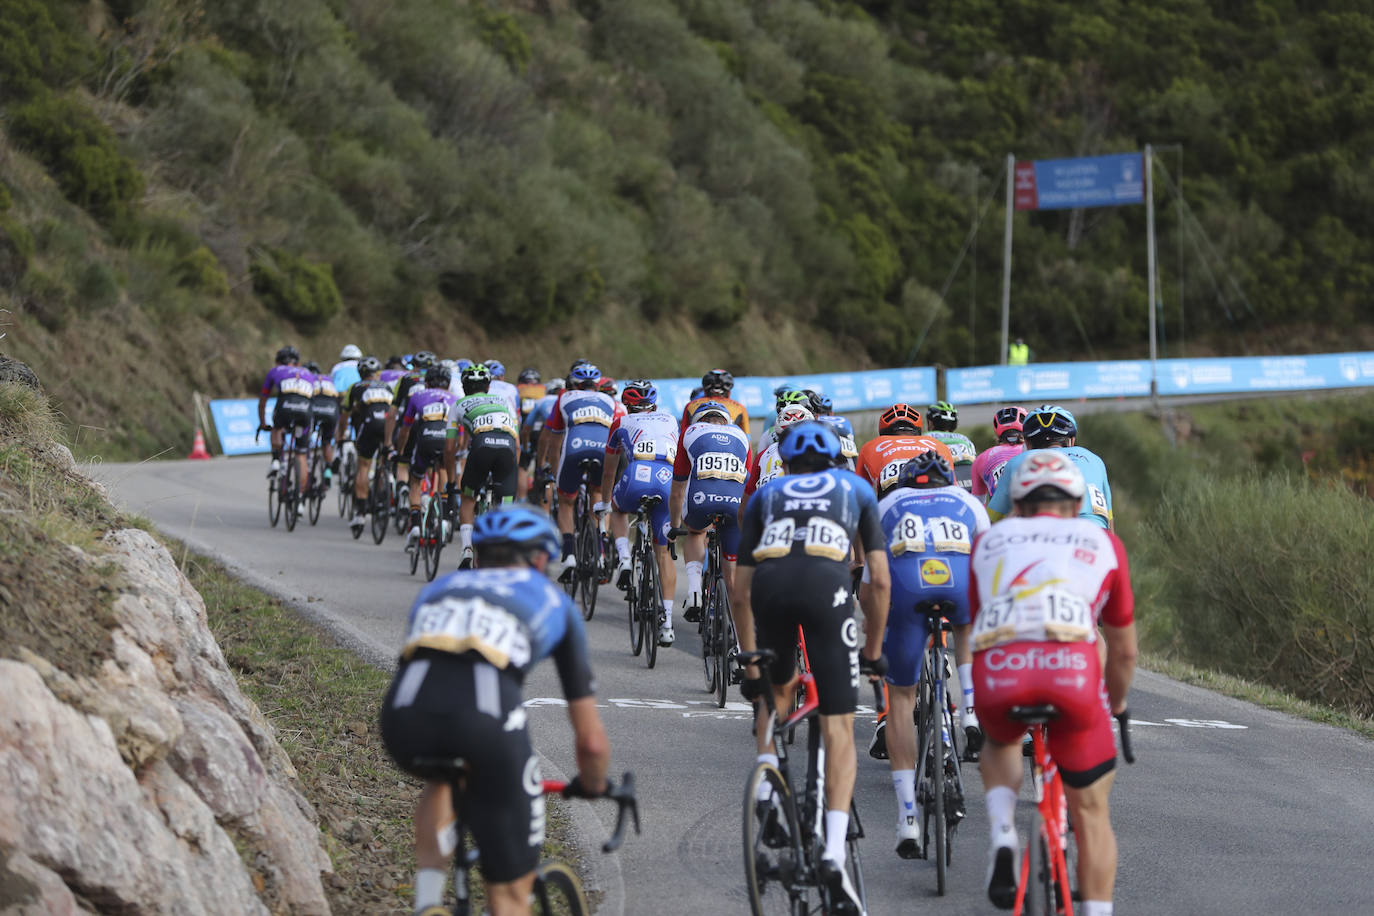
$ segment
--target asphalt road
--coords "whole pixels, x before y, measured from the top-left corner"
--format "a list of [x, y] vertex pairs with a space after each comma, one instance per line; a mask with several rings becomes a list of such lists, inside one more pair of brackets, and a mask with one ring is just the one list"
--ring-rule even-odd
[[[1116, 900], [1121, 914], [1374, 913], [1374, 877], [1366, 870], [1374, 855], [1374, 744], [1343, 731], [1293, 718], [1141, 671], [1131, 697], [1138, 764], [1121, 770], [1112, 796], [1121, 854]], [[680, 623], [678, 645], [662, 651], [652, 672], [630, 656], [624, 602], [605, 590], [588, 628], [604, 717], [614, 748], [613, 772], [631, 768], [637, 775], [644, 829], [615, 856], [588, 853], [591, 881], [604, 895], [601, 913], [662, 915], [747, 912], [739, 838], [742, 789], [753, 760], [753, 743], [742, 703], [720, 712], [707, 703], [693, 628]], [[351, 539], [331, 500], [315, 529], [302, 522], [293, 534], [267, 525], [263, 458], [96, 466], [115, 499], [192, 547], [220, 559], [249, 581], [290, 601], [377, 664], [389, 667], [401, 640], [406, 611], [422, 581], [409, 575], [395, 534], [379, 547]], [[887, 766], [864, 756], [872, 718], [859, 722], [860, 766], [856, 798], [868, 834], [861, 849], [872, 914], [993, 912], [984, 895], [987, 831], [976, 767], [966, 768], [969, 816], [956, 835], [951, 891], [944, 899], [934, 896], [934, 865], [897, 859], [893, 851], [894, 802]], [[553, 767], [571, 768], [574, 755], [552, 665], [537, 669], [527, 688], [536, 743]], [[589, 846], [609, 826], [610, 812], [579, 804], [578, 829]]]

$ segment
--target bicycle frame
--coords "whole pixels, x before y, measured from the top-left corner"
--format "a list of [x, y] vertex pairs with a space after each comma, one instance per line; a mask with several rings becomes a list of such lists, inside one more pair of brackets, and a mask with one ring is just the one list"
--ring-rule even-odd
[[1057, 891], [1059, 912], [1066, 916], [1072, 916], [1073, 912], [1066, 854], [1068, 843], [1067, 800], [1057, 766], [1049, 754], [1046, 736], [1046, 723], [1036, 722], [1031, 727], [1033, 749], [1032, 764], [1036, 780], [1037, 793], [1038, 829], [1031, 832], [1021, 862], [1018, 887], [1013, 909], [1014, 916], [1020, 916], [1025, 912], [1026, 901], [1031, 873], [1031, 853], [1037, 841], [1042, 841], [1049, 860], [1039, 866], [1047, 869], [1050, 882]]

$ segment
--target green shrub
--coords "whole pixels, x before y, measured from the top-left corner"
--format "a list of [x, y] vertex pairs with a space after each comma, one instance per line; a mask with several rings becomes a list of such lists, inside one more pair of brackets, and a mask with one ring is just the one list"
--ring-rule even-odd
[[13, 199], [8, 186], [0, 181], [0, 215], [6, 212], [13, 206]]
[[474, 10], [480, 39], [500, 55], [516, 73], [524, 73], [531, 59], [532, 52], [529, 38], [511, 14], [476, 6]]
[[134, 203], [143, 191], [143, 179], [132, 160], [120, 153], [110, 130], [77, 97], [44, 92], [11, 112], [9, 130], [16, 142], [32, 151], [54, 175], [64, 195], [107, 225], [130, 222]]
[[0, 287], [7, 287], [17, 282], [28, 268], [35, 252], [34, 238], [27, 228], [12, 217], [0, 214]]
[[113, 268], [103, 261], [96, 260], [90, 262], [81, 269], [77, 277], [75, 287], [79, 303], [83, 311], [90, 312], [109, 307], [118, 300], [120, 289], [120, 282]]
[[224, 271], [215, 255], [206, 247], [202, 245], [182, 256], [176, 263], [175, 270], [179, 285], [196, 292], [214, 296], [223, 296], [229, 294], [229, 284]]
[[64, 16], [65, 6], [34, 0], [6, 0], [0, 7], [0, 99], [24, 98], [41, 91], [45, 86], [62, 87], [78, 75], [89, 58], [89, 49], [80, 42], [81, 30]]
[[281, 249], [263, 249], [253, 261], [250, 268], [254, 292], [270, 309], [306, 330], [315, 330], [327, 323], [342, 307], [342, 300], [329, 265], [314, 263]]
[[1374, 713], [1374, 564], [1374, 527], [1369, 524], [1369, 502], [1339, 486], [1276, 474], [1219, 479], [1209, 474], [1177, 473], [1138, 542], [1144, 566], [1155, 569], [1162, 603], [1173, 613], [1177, 651], [1190, 661], [1272, 684], [1304, 698], [1367, 716]]
[[21, 277], [20, 292], [25, 310], [33, 315], [48, 331], [57, 332], [66, 326], [70, 318], [71, 305], [75, 294], [71, 287], [61, 279], [39, 270], [31, 268]]

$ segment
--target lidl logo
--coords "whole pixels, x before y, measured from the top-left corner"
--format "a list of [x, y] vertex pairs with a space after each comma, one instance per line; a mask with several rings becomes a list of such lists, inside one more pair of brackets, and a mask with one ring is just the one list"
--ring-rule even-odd
[[948, 584], [952, 577], [952, 572], [946, 561], [938, 558], [929, 558], [922, 561], [920, 568], [920, 573], [923, 583], [933, 586], [940, 586]]

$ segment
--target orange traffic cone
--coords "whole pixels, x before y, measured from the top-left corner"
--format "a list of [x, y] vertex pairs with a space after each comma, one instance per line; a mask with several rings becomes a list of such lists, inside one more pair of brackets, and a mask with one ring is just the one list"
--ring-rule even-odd
[[212, 457], [208, 451], [206, 445], [202, 430], [197, 428], [195, 434], [192, 451], [187, 457], [193, 460], [208, 460]]

